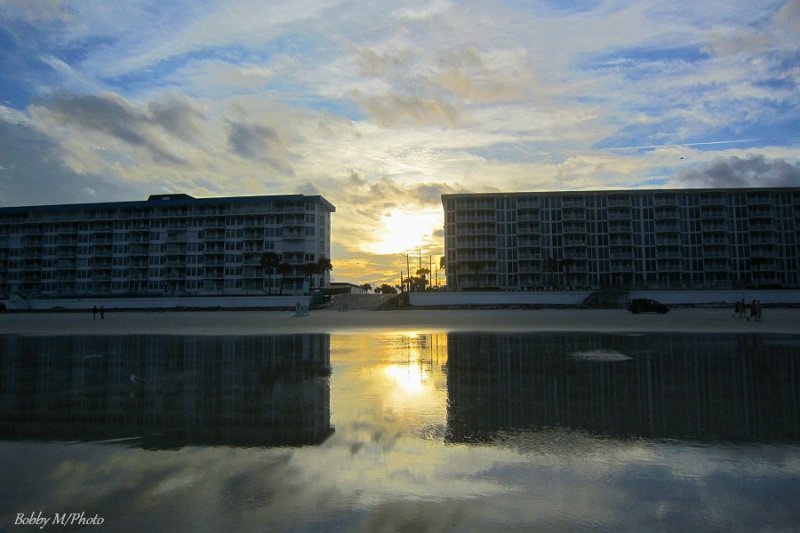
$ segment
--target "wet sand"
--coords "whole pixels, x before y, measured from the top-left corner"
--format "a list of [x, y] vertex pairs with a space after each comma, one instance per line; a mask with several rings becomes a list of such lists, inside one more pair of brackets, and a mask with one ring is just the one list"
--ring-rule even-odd
[[161, 311], [143, 312], [107, 311], [104, 319], [93, 319], [91, 313], [0, 313], [0, 334], [54, 335], [246, 335], [307, 333], [406, 332], [424, 333], [458, 331], [510, 332], [569, 331], [618, 332], [774, 333], [787, 334], [800, 334], [800, 309], [765, 309], [762, 323], [733, 317], [731, 309], [709, 308], [675, 308], [665, 315], [648, 314], [634, 315], [622, 309], [605, 309], [601, 310], [571, 309], [428, 310], [418, 309], [387, 311], [346, 311], [325, 310], [313, 311], [306, 317], [295, 317], [291, 311]]

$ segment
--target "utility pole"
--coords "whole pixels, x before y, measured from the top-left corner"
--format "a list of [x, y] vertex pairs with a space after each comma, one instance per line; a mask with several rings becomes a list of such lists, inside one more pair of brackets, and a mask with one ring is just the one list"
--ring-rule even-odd
[[408, 284], [408, 291], [410, 294], [411, 290], [411, 282], [410, 277], [411, 279], [410, 272], [410, 262], [409, 255], [407, 252], [406, 256], [407, 264], [408, 280], [407, 278]]

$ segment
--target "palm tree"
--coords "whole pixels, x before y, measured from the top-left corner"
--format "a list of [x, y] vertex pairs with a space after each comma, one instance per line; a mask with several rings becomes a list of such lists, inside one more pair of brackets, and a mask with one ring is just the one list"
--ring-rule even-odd
[[326, 272], [329, 272], [333, 270], [333, 268], [330, 258], [323, 257], [318, 260], [317, 264], [319, 268], [318, 274], [321, 274], [319, 287], [322, 287], [324, 278]]
[[561, 271], [565, 273], [563, 283], [563, 285], [569, 285], [569, 279], [570, 269], [573, 263], [573, 260], [568, 258], [563, 258], [560, 262]]
[[286, 276], [293, 270], [293, 266], [289, 263], [281, 262], [277, 268], [278, 272], [281, 276], [280, 289], [280, 295], [284, 294], [283, 293], [284, 281]]
[[430, 270], [426, 268], [421, 268], [416, 271], [416, 275], [418, 276], [422, 289], [423, 293], [427, 284], [428, 284], [427, 275], [430, 274]]
[[[269, 270], [270, 274], [270, 278], [268, 280], [268, 294], [271, 295], [272, 279], [271, 279], [280, 263], [280, 257], [276, 252], [263, 252], [260, 259], [260, 263], [264, 270]], [[265, 274], [266, 277], [266, 271]]]
[[480, 288], [480, 280], [479, 273], [483, 268], [483, 264], [478, 261], [467, 261], [465, 264], [468, 269], [472, 270], [476, 280], [476, 288]]
[[549, 284], [553, 286], [553, 275], [558, 267], [557, 261], [551, 257], [544, 259], [544, 267], [549, 273]]
[[310, 290], [313, 283], [313, 275], [318, 274], [322, 272], [319, 262], [310, 262], [302, 265], [301, 269], [305, 276], [308, 280], [308, 286]]

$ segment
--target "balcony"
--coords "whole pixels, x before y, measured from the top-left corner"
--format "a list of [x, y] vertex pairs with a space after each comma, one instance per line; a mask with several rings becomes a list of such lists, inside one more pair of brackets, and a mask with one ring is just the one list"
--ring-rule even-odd
[[704, 195], [700, 197], [700, 206], [725, 206], [727, 203], [727, 198], [723, 195], [715, 194], [713, 195]]
[[751, 219], [755, 219], [764, 218], [770, 219], [774, 217], [774, 213], [773, 209], [765, 207], [758, 207], [749, 209], [748, 214]]
[[700, 214], [703, 219], [724, 219], [727, 217], [726, 210], [722, 208], [714, 206], [715, 207], [703, 207]]
[[702, 232], [715, 232], [722, 233], [728, 231], [728, 227], [726, 223], [722, 222], [706, 222], [704, 221], [702, 225]]
[[656, 219], [663, 219], [671, 220], [680, 218], [679, 212], [677, 208], [665, 208], [656, 208], [654, 214]]
[[617, 221], [622, 220], [631, 220], [631, 215], [629, 211], [610, 211], [608, 214], [608, 219]]
[[566, 211], [562, 212], [562, 221], [585, 221], [585, 213], [582, 211], [576, 211]]
[[656, 259], [681, 259], [683, 256], [680, 250], [656, 250]]
[[575, 260], [585, 260], [586, 258], [586, 253], [584, 252], [570, 251], [565, 251], [563, 254], [564, 259]]
[[754, 222], [749, 225], [750, 231], [775, 231], [774, 223], [770, 222]]
[[704, 271], [709, 272], [729, 272], [730, 270], [729, 265], [725, 262], [714, 262], [710, 263], [706, 262], [703, 267]]
[[631, 233], [631, 227], [630, 223], [626, 223], [622, 224], [618, 223], [610, 223], [608, 229], [609, 233]]
[[704, 258], [711, 259], [726, 259], [729, 257], [729, 253], [726, 249], [722, 250], [716, 250], [710, 249], [712, 250], [704, 250], [703, 254]]
[[619, 207], [631, 207], [631, 199], [628, 197], [616, 196], [608, 197], [607, 204], [608, 208]]
[[683, 271], [682, 265], [682, 261], [666, 260], [657, 260], [657, 270], [663, 272], [679, 272]]
[[585, 208], [585, 197], [563, 197], [561, 203], [562, 208]]
[[758, 193], [751, 193], [747, 195], [747, 204], [752, 206], [755, 205], [770, 206], [774, 204], [774, 199], [772, 195], [768, 193], [760, 192]]
[[654, 207], [679, 207], [679, 200], [677, 196], [671, 195], [658, 195], [654, 197]]
[[655, 233], [679, 233], [681, 230], [680, 224], [676, 222], [674, 223], [656, 222], [655, 227]]
[[610, 261], [610, 271], [615, 272], [633, 272], [633, 266], [630, 262], [624, 261]]
[[572, 222], [573, 223], [564, 223], [562, 226], [562, 232], [565, 234], [579, 234], [586, 235], [586, 228], [585, 224], [581, 224]]
[[616, 239], [612, 238], [609, 242], [610, 246], [621, 246], [623, 247], [632, 246], [632, 239]]

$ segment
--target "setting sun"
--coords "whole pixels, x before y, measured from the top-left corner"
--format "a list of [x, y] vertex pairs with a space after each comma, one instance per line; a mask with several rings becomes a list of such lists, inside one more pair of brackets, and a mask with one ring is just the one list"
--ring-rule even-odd
[[442, 216], [441, 211], [437, 210], [411, 212], [400, 209], [393, 209], [383, 214], [379, 227], [375, 235], [375, 240], [370, 246], [370, 252], [378, 254], [388, 254], [409, 252], [428, 245], [432, 240], [432, 232], [442, 228]]

